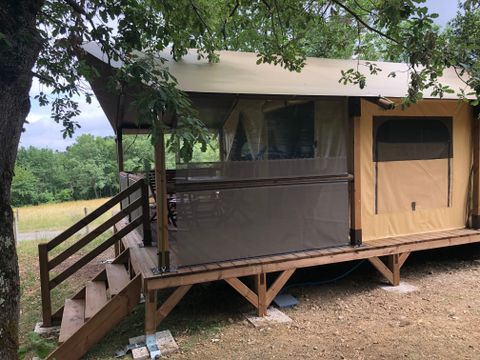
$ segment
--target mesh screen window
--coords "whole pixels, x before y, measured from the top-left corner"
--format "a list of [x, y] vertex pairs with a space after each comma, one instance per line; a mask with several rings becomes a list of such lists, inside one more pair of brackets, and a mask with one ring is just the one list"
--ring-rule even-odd
[[373, 160], [375, 164], [375, 213], [391, 213], [409, 211], [415, 211], [419, 209], [450, 207], [451, 170], [453, 153], [452, 148], [452, 118], [446, 117], [375, 117], [373, 124]]

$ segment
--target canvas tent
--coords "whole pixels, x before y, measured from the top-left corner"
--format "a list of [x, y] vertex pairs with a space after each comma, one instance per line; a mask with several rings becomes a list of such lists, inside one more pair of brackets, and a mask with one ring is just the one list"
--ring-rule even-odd
[[[357, 61], [345, 60], [309, 59], [302, 73], [292, 73], [269, 64], [255, 65], [256, 54], [220, 51], [220, 63], [211, 64], [197, 58], [194, 50], [178, 62], [168, 61], [166, 65], [178, 81], [180, 89], [188, 93], [202, 120], [220, 139], [219, 162], [205, 164], [179, 164], [173, 178], [178, 227], [169, 233], [170, 249], [178, 266], [184, 266], [333, 247], [410, 234], [465, 228], [471, 216], [472, 129], [474, 116], [472, 107], [455, 99], [456, 94], [446, 94], [442, 100], [425, 93], [425, 100], [406, 109], [384, 110], [376, 102], [381, 95], [398, 104], [406, 92], [408, 71], [405, 64], [376, 63], [383, 71], [378, 75], [368, 75], [366, 89], [339, 84], [340, 71], [357, 66]], [[148, 126], [139, 122], [131, 102], [133, 95], [128, 88], [116, 93], [106, 88], [101, 78], [92, 83], [93, 89], [116, 133], [148, 132]], [[112, 69], [96, 46], [90, 44], [85, 47], [88, 61], [104, 75]], [[457, 91], [465, 87], [454, 71], [446, 70], [440, 81]], [[392, 70], [397, 72], [397, 78], [387, 77]], [[360, 61], [360, 69], [369, 64]], [[168, 52], [162, 55], [169, 59]]]

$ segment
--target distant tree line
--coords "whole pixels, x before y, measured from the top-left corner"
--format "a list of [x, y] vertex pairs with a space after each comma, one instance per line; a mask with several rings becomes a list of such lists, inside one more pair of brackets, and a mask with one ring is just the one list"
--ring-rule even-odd
[[[42, 203], [89, 199], [114, 196], [119, 190], [115, 139], [111, 137], [98, 137], [90, 135], [80, 135], [73, 144], [64, 151], [58, 151], [47, 148], [23, 147], [19, 148], [15, 169], [15, 174], [12, 186], [12, 206], [34, 205]], [[141, 171], [153, 169], [153, 148], [150, 137], [144, 135], [134, 136], [126, 136], [124, 143], [124, 162], [126, 171]], [[192, 161], [198, 162], [205, 161], [213, 161], [218, 159], [218, 143], [214, 140], [212, 145], [208, 147], [206, 152], [201, 152], [199, 148], [194, 150]], [[173, 168], [175, 164], [175, 154], [167, 153], [167, 168]]]

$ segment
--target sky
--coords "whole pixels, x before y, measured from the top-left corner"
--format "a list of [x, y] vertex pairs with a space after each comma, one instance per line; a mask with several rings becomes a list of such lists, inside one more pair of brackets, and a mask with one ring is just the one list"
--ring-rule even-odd
[[[37, 81], [34, 80], [31, 91], [31, 109], [27, 119], [29, 123], [24, 126], [25, 130], [21, 137], [20, 145], [25, 147], [32, 146], [57, 150], [63, 150], [74, 142], [75, 137], [86, 133], [98, 136], [113, 136], [113, 131], [98, 102], [94, 100], [91, 105], [79, 99], [81, 114], [77, 120], [82, 128], [76, 130], [73, 138], [63, 138], [61, 130], [61, 125], [55, 123], [50, 117], [49, 107], [40, 107], [37, 101], [33, 99], [34, 95], [39, 93], [41, 88]], [[455, 16], [457, 9], [457, 0], [427, 0], [426, 3], [431, 12], [436, 12], [440, 16], [435, 20], [440, 26], [444, 26], [447, 22]]]

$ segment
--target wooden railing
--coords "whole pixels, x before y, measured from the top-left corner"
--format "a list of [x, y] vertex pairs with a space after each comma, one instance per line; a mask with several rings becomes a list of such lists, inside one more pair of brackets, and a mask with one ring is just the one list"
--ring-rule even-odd
[[[40, 277], [43, 325], [45, 327], [52, 326], [54, 320], [59, 320], [61, 317], [58, 312], [52, 315], [51, 291], [60, 284], [107, 249], [117, 243], [124, 237], [141, 225], [144, 235], [144, 245], [151, 245], [151, 240], [148, 196], [148, 186], [144, 180], [134, 182], [95, 210], [50, 241], [38, 245], [39, 253]], [[121, 206], [121, 210], [104, 222], [52, 258], [49, 258], [49, 252], [75, 235], [79, 235], [79, 231], [135, 193], [140, 194], [125, 206]], [[51, 279], [50, 271], [61, 264], [113, 226], [125, 217], [129, 217], [129, 223], [93, 249], [68, 266]], [[130, 218], [133, 213], [138, 214], [134, 219]]]

